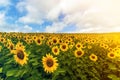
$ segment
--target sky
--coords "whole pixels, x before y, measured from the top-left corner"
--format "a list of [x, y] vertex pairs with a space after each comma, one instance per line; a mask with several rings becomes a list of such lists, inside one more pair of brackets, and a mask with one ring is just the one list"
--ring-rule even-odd
[[41, 32], [60, 33], [79, 33], [98, 32], [120, 32], [120, 0], [0, 0], [0, 32]]

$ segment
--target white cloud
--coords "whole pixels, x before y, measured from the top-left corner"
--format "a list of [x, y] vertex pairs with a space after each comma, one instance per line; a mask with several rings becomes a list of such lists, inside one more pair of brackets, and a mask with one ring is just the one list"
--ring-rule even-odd
[[5, 7], [9, 5], [10, 5], [10, 0], [0, 0], [0, 6], [4, 6]]
[[0, 31], [3, 32], [28, 32], [32, 31], [32, 27], [31, 27], [27, 25], [23, 26], [25, 27], [20, 26], [17, 24], [8, 24], [6, 21], [7, 16], [6, 18], [5, 13], [6, 12], [0, 12]]
[[51, 33], [56, 32], [60, 32], [62, 29], [63, 31], [63, 29], [66, 25], [64, 23], [60, 22], [56, 22], [54, 23], [50, 26], [47, 26], [45, 30], [47, 32], [53, 32]]
[[25, 25], [24, 28], [25, 29], [29, 31], [30, 30], [31, 32], [32, 29], [33, 28], [27, 25]]
[[18, 10], [22, 11], [26, 10], [27, 11], [27, 15], [24, 16], [18, 19], [20, 20], [17, 21], [21, 22], [26, 23], [33, 23], [42, 24], [43, 23], [43, 19], [45, 19], [47, 14], [51, 9], [57, 5], [59, 1], [55, 0], [43, 1], [45, 0], [27, 0], [22, 2], [21, 2], [17, 4], [17, 6]]
[[4, 24], [5, 24], [5, 13], [1, 12], [0, 13], [0, 26]]
[[1, 10], [0, 11], [0, 32], [28, 32], [32, 31], [32, 27], [31, 27], [27, 25], [23, 26], [25, 25], [21, 26], [20, 25], [16, 23], [14, 24], [8, 23], [9, 21], [7, 20], [12, 19], [13, 21], [13, 18], [9, 16], [6, 15], [6, 13], [10, 13], [8, 11], [9, 8], [12, 8], [8, 6], [13, 4], [11, 2], [10, 0], [0, 0], [0, 7], [5, 7], [5, 9]]
[[[29, 12], [24, 16], [19, 19], [20, 22], [27, 23], [34, 23], [41, 24], [45, 21], [43, 20], [46, 19], [53, 21], [53, 23], [51, 26], [47, 26], [45, 30], [45, 31], [52, 32], [58, 32], [63, 30], [65, 26], [72, 23], [76, 25], [76, 31], [74, 32], [103, 32], [116, 31], [120, 31], [119, 27], [117, 26], [120, 26], [120, 4], [120, 0], [51, 0], [47, 1], [43, 0], [25, 0], [27, 1], [19, 2], [17, 8], [21, 11], [27, 10], [25, 11]], [[59, 22], [58, 19], [59, 15], [60, 17], [60, 13], [66, 14], [65, 15], [65, 17], [64, 17], [62, 22]]]

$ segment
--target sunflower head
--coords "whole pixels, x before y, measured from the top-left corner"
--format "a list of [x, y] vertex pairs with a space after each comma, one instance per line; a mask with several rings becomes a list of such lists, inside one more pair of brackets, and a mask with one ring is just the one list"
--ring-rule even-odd
[[110, 52], [107, 54], [108, 58], [114, 59], [116, 56], [117, 55], [113, 52]]
[[40, 39], [43, 40], [45, 39], [45, 36], [44, 35], [40, 35]]
[[25, 47], [20, 41], [16, 44], [15, 48], [18, 49], [18, 48], [25, 49]]
[[14, 58], [17, 63], [23, 66], [25, 64], [27, 64], [28, 56], [24, 50], [20, 49], [15, 49], [17, 50], [14, 50], [13, 54], [14, 52]]
[[84, 54], [84, 51], [81, 49], [77, 49], [76, 51], [75, 49], [74, 55], [79, 58], [80, 56], [81, 58]]
[[82, 44], [78, 42], [75, 46], [77, 49], [80, 49], [84, 46]]
[[42, 40], [38, 37], [35, 41], [37, 44], [37, 45], [41, 45], [42, 44]]
[[59, 49], [58, 46], [54, 46], [52, 49], [52, 52], [56, 55], [60, 54], [59, 53]]
[[87, 48], [90, 49], [93, 47], [90, 45], [88, 45]]
[[58, 66], [57, 59], [52, 56], [53, 55], [47, 54], [46, 53], [46, 57], [43, 56], [42, 60], [44, 71], [48, 73], [52, 73], [56, 70]]
[[57, 44], [59, 40], [58, 39], [57, 37], [53, 37], [52, 39], [52, 43], [55, 44]]
[[68, 49], [68, 44], [64, 43], [60, 45], [60, 49], [63, 51], [67, 51]]
[[89, 56], [90, 60], [94, 61], [94, 62], [98, 60], [98, 57], [94, 54], [92, 54]]

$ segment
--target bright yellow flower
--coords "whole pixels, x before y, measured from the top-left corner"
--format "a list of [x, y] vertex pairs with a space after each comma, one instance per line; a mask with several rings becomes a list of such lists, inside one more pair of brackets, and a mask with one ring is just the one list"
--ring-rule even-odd
[[25, 53], [24, 49], [19, 48], [15, 48], [17, 49], [13, 51], [14, 55], [14, 58], [16, 62], [22, 66], [25, 64], [27, 64], [28, 56], [26, 52]]
[[116, 56], [117, 55], [113, 52], [110, 52], [107, 54], [108, 58], [114, 59]]
[[56, 57], [55, 58], [51, 55], [50, 54], [46, 54], [46, 57], [43, 56], [42, 61], [43, 67], [45, 72], [50, 73], [52, 73], [57, 69], [58, 65], [57, 61], [58, 61]]
[[78, 49], [74, 51], [74, 55], [79, 58], [80, 56], [81, 58], [84, 54], [84, 51], [82, 49]]
[[98, 57], [94, 54], [92, 54], [89, 56], [90, 60], [94, 61], [94, 62], [98, 60]]
[[58, 46], [54, 46], [52, 49], [52, 52], [56, 55], [60, 54], [59, 53], [59, 49]]
[[64, 43], [63, 42], [60, 46], [61, 51], [67, 51], [68, 49], [68, 44]]

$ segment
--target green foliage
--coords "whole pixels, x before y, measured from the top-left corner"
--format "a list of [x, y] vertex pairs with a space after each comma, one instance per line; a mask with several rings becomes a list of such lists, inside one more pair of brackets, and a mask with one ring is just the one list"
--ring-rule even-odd
[[[80, 34], [74, 34], [70, 35], [66, 34], [39, 34], [33, 33], [35, 34], [30, 33], [26, 34], [20, 33], [9, 33], [11, 34], [2, 33], [0, 39], [3, 38], [5, 39], [5, 42], [0, 42], [0, 46], [2, 46], [2, 48], [0, 50], [0, 80], [120, 80], [120, 56], [117, 56], [117, 57], [113, 59], [107, 56], [107, 55], [110, 51], [109, 48], [112, 48], [115, 54], [115, 50], [117, 47], [118, 51], [118, 53], [116, 54], [120, 55], [120, 46], [118, 49], [118, 44], [119, 46], [120, 44], [118, 41], [120, 40], [119, 37], [117, 42], [115, 38], [111, 39], [106, 33], [106, 36], [101, 34], [95, 36], [95, 34], [88, 35]], [[16, 54], [11, 53], [11, 51], [6, 45], [8, 44], [7, 40], [9, 39], [16, 47], [16, 44], [20, 41], [25, 47], [25, 52], [27, 53], [28, 57], [28, 59], [27, 64], [26, 64], [22, 66], [16, 62], [14, 56]], [[44, 56], [49, 53], [54, 57], [57, 57], [58, 63], [59, 65], [56, 70], [52, 73], [46, 73], [44, 70], [43, 64], [42, 61], [43, 56]], [[67, 43], [69, 49], [66, 51], [65, 52], [60, 49], [60, 43], [56, 44], [48, 45], [47, 43], [50, 39], [52, 42], [52, 37], [56, 37], [56, 36], [60, 39], [65, 43], [65, 42], [68, 38], [72, 38], [74, 44], [72, 48], [69, 48], [70, 42]], [[79, 48], [82, 49], [84, 51], [84, 55], [81, 57], [75, 57], [75, 55], [74, 51], [77, 50], [76, 45], [77, 42], [79, 42], [85, 47]], [[45, 39], [43, 40], [41, 45], [37, 45], [37, 44], [33, 38], [31, 37], [35, 35], [37, 35], [37, 37], [41, 37], [39, 36], [43, 35], [45, 36]], [[54, 46], [58, 46], [60, 51], [59, 55], [54, 55], [53, 51], [52, 53], [52, 47]], [[95, 61], [91, 60], [90, 57], [90, 56], [93, 53], [99, 58]], [[109, 46], [106, 48], [102, 46], [100, 46], [102, 43]], [[30, 40], [32, 39], [33, 42], [32, 43], [28, 43], [29, 39]], [[25, 38], [24, 37], [28, 38], [28, 41], [23, 39]], [[88, 45], [92, 47], [89, 50]], [[84, 40], [88, 39], [88, 42]], [[21, 38], [17, 38], [20, 37], [21, 35]], [[107, 41], [103, 41], [106, 40], [107, 38]]]

